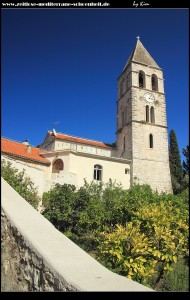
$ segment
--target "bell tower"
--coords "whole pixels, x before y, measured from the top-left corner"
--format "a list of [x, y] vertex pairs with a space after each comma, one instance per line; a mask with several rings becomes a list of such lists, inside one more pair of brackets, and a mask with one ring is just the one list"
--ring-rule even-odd
[[155, 190], [159, 192], [172, 192], [170, 171], [169, 164], [168, 139], [166, 111], [166, 104], [165, 100], [163, 72], [142, 44], [138, 36], [136, 45], [125, 66], [121, 74], [118, 78], [117, 122], [117, 152], [119, 157], [128, 159], [132, 161], [131, 170], [131, 183], [148, 184]]

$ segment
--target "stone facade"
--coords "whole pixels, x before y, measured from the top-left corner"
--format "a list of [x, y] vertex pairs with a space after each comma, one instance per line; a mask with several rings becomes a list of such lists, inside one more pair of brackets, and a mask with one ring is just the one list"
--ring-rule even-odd
[[52, 271], [43, 260], [43, 257], [38, 254], [32, 248], [25, 240], [23, 236], [19, 232], [16, 227], [12, 225], [6, 216], [3, 210], [1, 212], [1, 281], [1, 291], [28, 291], [26, 292], [35, 291], [76, 291], [76, 289], [65, 282], [57, 273]]
[[[166, 106], [163, 80], [163, 73], [139, 40], [138, 39], [135, 49], [126, 66], [118, 79], [117, 123], [117, 148], [122, 152], [124, 157], [132, 161], [131, 168], [131, 185], [135, 180], [140, 184], [149, 184], [155, 190], [159, 192], [172, 192], [170, 171], [169, 164], [168, 137], [167, 129]], [[145, 99], [145, 93], [148, 92], [155, 100], [149, 100]]]

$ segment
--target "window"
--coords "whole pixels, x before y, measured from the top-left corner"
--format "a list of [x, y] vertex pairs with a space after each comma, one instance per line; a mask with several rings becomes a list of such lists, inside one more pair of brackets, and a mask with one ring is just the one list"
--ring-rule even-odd
[[149, 122], [149, 107], [150, 106], [146, 105], [146, 122]]
[[120, 98], [123, 94], [123, 79], [120, 83]]
[[152, 148], [153, 148], [153, 135], [151, 133], [149, 136], [149, 147]]
[[125, 108], [124, 109], [121, 113], [121, 123], [122, 127], [126, 125], [127, 121], [127, 107]]
[[126, 106], [125, 113], [125, 124], [127, 124], [128, 118], [128, 110]]
[[102, 166], [100, 165], [94, 165], [94, 180], [98, 180], [101, 181], [102, 179]]
[[139, 74], [139, 86], [140, 88], [144, 88], [145, 86], [145, 73], [142, 71], [140, 71]]
[[127, 168], [125, 168], [125, 174], [129, 174], [129, 169]]
[[58, 173], [64, 169], [64, 165], [62, 160], [60, 159], [58, 159], [54, 161], [52, 168], [52, 173]]
[[129, 73], [126, 78], [126, 90], [128, 90], [129, 86]]
[[155, 121], [155, 116], [154, 111], [154, 107], [151, 106], [150, 113], [150, 115], [151, 123], [153, 123], [154, 125]]
[[122, 126], [126, 125], [125, 124], [125, 115], [123, 111], [122, 112]]
[[125, 151], [126, 146], [125, 148], [125, 137], [124, 135], [123, 142], [123, 148]]
[[154, 91], [158, 91], [158, 80], [156, 75], [154, 73], [151, 78], [151, 83], [153, 92]]

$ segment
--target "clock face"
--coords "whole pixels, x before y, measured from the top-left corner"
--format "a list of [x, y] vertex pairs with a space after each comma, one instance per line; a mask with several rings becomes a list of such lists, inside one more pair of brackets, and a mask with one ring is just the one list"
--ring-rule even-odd
[[154, 102], [155, 98], [153, 94], [149, 92], [146, 92], [144, 95], [145, 102], [146, 101], [151, 103]]

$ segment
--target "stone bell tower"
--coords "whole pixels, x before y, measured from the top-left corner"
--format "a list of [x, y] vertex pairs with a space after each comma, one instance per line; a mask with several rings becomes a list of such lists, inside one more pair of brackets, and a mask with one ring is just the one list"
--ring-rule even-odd
[[166, 106], [164, 88], [163, 72], [145, 48], [138, 37], [136, 45], [121, 74], [118, 78], [117, 122], [117, 152], [119, 157], [132, 160], [131, 173], [131, 183], [148, 184], [155, 190], [159, 192], [172, 192], [171, 180], [169, 164], [168, 137], [167, 129]]

